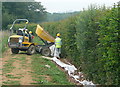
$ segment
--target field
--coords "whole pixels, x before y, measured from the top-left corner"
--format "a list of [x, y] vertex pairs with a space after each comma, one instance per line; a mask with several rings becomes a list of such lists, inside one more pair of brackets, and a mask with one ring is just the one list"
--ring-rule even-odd
[[[92, 5], [86, 10], [81, 11], [78, 15], [76, 15], [64, 20], [53, 22], [44, 22], [40, 24], [47, 32], [54, 37], [55, 37], [58, 32], [61, 34], [62, 42], [62, 57], [67, 60], [68, 60], [77, 67], [80, 72], [82, 71], [85, 75], [86, 79], [93, 82], [94, 83], [105, 85], [119, 85], [120, 80], [119, 76], [120, 66], [119, 60], [120, 62], [119, 53], [120, 53], [119, 40], [120, 35], [119, 34], [120, 31], [119, 26], [120, 21], [119, 12], [120, 7], [119, 2], [118, 4], [114, 4], [112, 8], [108, 8], [104, 6], [97, 7], [96, 5]], [[26, 61], [30, 60], [31, 62], [30, 70], [31, 70], [37, 74], [37, 75], [32, 76], [34, 77], [39, 76], [36, 78], [42, 78], [40, 74], [45, 75], [43, 74], [44, 72], [46, 77], [45, 77], [44, 76], [42, 81], [37, 79], [31, 78], [35, 80], [32, 80], [32, 84], [39, 84], [37, 83], [44, 84], [72, 84], [68, 82], [59, 82], [58, 79], [62, 79], [63, 78], [59, 78], [55, 75], [52, 76], [50, 73], [56, 73], [55, 69], [53, 69], [53, 72], [49, 71], [45, 72], [44, 71], [48, 70], [44, 67], [52, 67], [54, 63], [47, 60], [42, 59], [40, 54], [36, 54], [28, 57], [25, 53], [20, 53], [17, 57], [17, 54], [15, 58], [11, 53], [10, 55], [10, 49], [7, 49], [7, 40], [6, 36], [2, 35], [4, 37], [0, 46], [2, 47], [1, 52], [4, 53], [2, 52], [8, 53], [4, 56], [3, 54], [3, 59], [5, 59], [6, 55], [12, 58], [10, 59], [12, 60], [8, 60], [7, 65], [3, 64], [3, 66], [6, 70], [10, 63], [11, 67], [7, 69], [16, 69], [14, 68], [18, 66], [11, 66], [13, 65], [15, 61], [22, 60], [23, 63], [27, 64]], [[35, 32], [36, 27], [36, 23], [31, 23], [28, 28], [29, 29], [33, 32]], [[23, 24], [17, 24], [16, 29], [22, 25], [23, 27]], [[38, 38], [34, 41], [36, 41], [41, 44]], [[12, 82], [15, 83], [21, 84], [21, 82]], [[66, 75], [58, 74], [62, 77]], [[52, 78], [52, 80], [50, 79], [43, 79], [46, 78]], [[4, 83], [6, 84], [7, 79]], [[55, 76], [55, 80], [54, 78], [53, 76]], [[21, 66], [25, 65], [23, 64], [24, 65], [19, 65]], [[38, 74], [36, 73], [41, 72]], [[6, 76], [9, 77], [9, 76], [10, 75]], [[19, 67], [22, 68], [24, 67]], [[47, 73], [50, 72], [49, 74]], [[34, 74], [33, 72], [32, 75]]]
[[[19, 54], [15, 54], [15, 55], [11, 53], [11, 49], [9, 47], [8, 49], [7, 43], [8, 35], [7, 37], [5, 33], [1, 33], [7, 38], [3, 39], [2, 40], [2, 45], [1, 43], [2, 51], [2, 59], [1, 57], [2, 64], [0, 68], [1, 68], [2, 72], [1, 71], [2, 77], [2, 85], [73, 85], [74, 83], [69, 81], [68, 76], [65, 72], [66, 71], [61, 70], [53, 61], [43, 58], [41, 55], [36, 53], [37, 54], [31, 55], [27, 55], [26, 52], [21, 51]], [[39, 39], [37, 38], [36, 38], [37, 40]]]
[[[3, 58], [3, 84], [6, 85], [33, 85], [31, 84], [40, 85], [68, 85], [73, 84], [69, 82], [65, 73], [66, 72], [61, 71], [56, 64], [51, 61], [47, 59], [42, 58], [40, 54], [36, 54], [31, 56], [25, 54], [27, 53], [23, 52], [22, 52], [16, 55], [11, 54], [10, 48], [9, 50], [8, 48], [7, 52], [4, 53]], [[50, 67], [47, 67], [48, 66]]]

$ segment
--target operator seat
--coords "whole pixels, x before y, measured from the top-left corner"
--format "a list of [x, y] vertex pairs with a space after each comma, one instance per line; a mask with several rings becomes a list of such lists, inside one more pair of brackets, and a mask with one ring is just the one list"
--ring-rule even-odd
[[17, 35], [19, 35], [23, 36], [23, 34], [22, 30], [18, 30], [17, 33]]

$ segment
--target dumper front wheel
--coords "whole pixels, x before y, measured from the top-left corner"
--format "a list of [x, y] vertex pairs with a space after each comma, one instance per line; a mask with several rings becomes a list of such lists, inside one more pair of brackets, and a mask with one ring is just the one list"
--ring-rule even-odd
[[28, 48], [27, 53], [29, 55], [31, 55], [35, 53], [35, 47], [36, 46], [32, 45]]
[[46, 47], [47, 48], [43, 48], [41, 54], [48, 57], [49, 56], [51, 55], [51, 50], [50, 49]]
[[14, 54], [18, 54], [19, 53], [19, 49], [15, 48], [11, 48], [12, 53]]

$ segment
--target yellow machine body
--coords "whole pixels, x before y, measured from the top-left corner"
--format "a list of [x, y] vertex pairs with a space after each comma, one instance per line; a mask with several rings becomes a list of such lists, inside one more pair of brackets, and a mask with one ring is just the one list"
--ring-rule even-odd
[[[28, 49], [29, 46], [32, 45], [37, 45], [37, 43], [35, 43], [29, 42], [29, 38], [27, 36], [23, 36], [25, 37], [18, 35], [13, 35], [9, 37], [9, 41], [10, 39], [9, 44], [12, 44], [8, 46], [10, 46], [10, 48], [18, 48], [23, 50]], [[16, 45], [19, 43], [19, 39], [20, 37], [24, 37], [23, 38], [24, 40], [25, 41], [21, 42], [21, 45]]]
[[34, 43], [33, 42], [32, 38], [33, 40], [32, 35], [33, 34], [30, 34], [27, 28], [26, 28], [29, 21], [26, 19], [16, 19], [13, 23], [11, 27], [10, 28], [10, 32], [11, 30], [10, 34], [14, 33], [11, 31], [13, 31], [13, 27], [17, 20], [18, 21], [26, 21], [25, 27], [24, 28], [20, 28], [17, 30], [16, 31], [16, 35], [11, 35], [8, 39], [8, 45], [11, 49], [12, 53], [15, 54], [19, 53], [19, 51], [26, 51], [28, 52], [26, 53], [31, 55], [35, 53], [35, 46], [38, 44]]
[[46, 32], [40, 25], [37, 25], [36, 32], [37, 35], [44, 40], [51, 42], [54, 42], [55, 41], [54, 37], [53, 37]]

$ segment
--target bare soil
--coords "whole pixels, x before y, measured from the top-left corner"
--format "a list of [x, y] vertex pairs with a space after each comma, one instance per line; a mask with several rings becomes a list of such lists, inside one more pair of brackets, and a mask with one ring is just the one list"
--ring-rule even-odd
[[[9, 62], [7, 61], [14, 60], [14, 62], [12, 64], [13, 67], [16, 67], [12, 69], [11, 72], [8, 73], [4, 72], [2, 74], [2, 84], [5, 85], [13, 85], [9, 83], [6, 84], [5, 82], [14, 81], [18, 81], [20, 85], [31, 85], [31, 83], [36, 83], [36, 82], [32, 80], [36, 78], [32, 77], [32, 73], [30, 72], [32, 72], [31, 63], [32, 59], [31, 56], [27, 55], [23, 53], [13, 55], [11, 52], [11, 49], [8, 49], [3, 55], [2, 62], [2, 66], [0, 68], [1, 68], [3, 69], [7, 67], [3, 66]], [[56, 64], [58, 67], [59, 68], [64, 72], [66, 73], [68, 81], [77, 85], [82, 85], [78, 83], [73, 79], [74, 78], [69, 77], [66, 71], [62, 68]], [[48, 81], [52, 81], [51, 77], [47, 75], [41, 75], [41, 77], [46, 77], [44, 78]], [[59, 59], [62, 61], [67, 64], [69, 64], [69, 62], [65, 59]], [[25, 59], [24, 61], [19, 59], [22, 57], [26, 58]], [[7, 76], [14, 76], [10, 78], [10, 77]]]
[[[19, 81], [20, 85], [30, 85], [30, 84], [35, 82], [33, 81], [32, 78], [30, 71], [32, 71], [31, 68], [30, 64], [31, 66], [31, 60], [30, 56], [23, 54], [18, 54], [14, 55], [12, 54], [10, 49], [8, 49], [3, 55], [2, 61], [3, 67], [1, 68], [7, 68], [3, 66], [12, 58], [14, 58], [15, 61], [12, 63], [12, 66], [16, 68], [13, 68], [10, 73], [7, 73], [3, 72], [2, 79], [3, 84], [6, 85], [4, 82], [13, 81]], [[22, 63], [23, 61], [17, 59], [19, 59], [21, 55], [25, 55], [26, 60], [24, 64]], [[8, 75], [12, 75], [13, 77], [13, 78], [7, 77]], [[14, 78], [15, 76], [17, 78]], [[8, 83], [7, 85], [9, 85]]]

